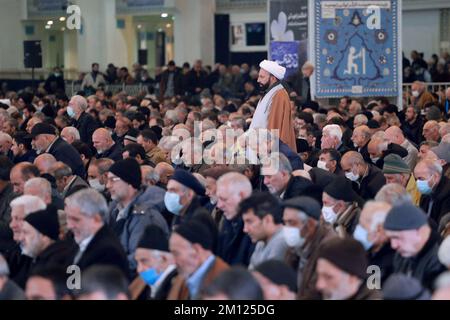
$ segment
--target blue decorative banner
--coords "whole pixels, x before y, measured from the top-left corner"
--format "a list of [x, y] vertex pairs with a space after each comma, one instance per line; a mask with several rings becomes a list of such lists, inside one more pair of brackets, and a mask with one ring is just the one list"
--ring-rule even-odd
[[[291, 42], [271, 42], [270, 44], [271, 60], [276, 61], [280, 65], [284, 66], [287, 69], [286, 72], [285, 78], [289, 77], [292, 74], [298, 71], [299, 65], [299, 55], [300, 41], [295, 41]], [[306, 41], [302, 43], [306, 46]]]
[[376, 1], [363, 0], [357, 1], [341, 1], [315, 0], [314, 5], [314, 24], [312, 41], [316, 69], [313, 93], [317, 98], [326, 98], [348, 96], [360, 97], [375, 96], [398, 96], [400, 92], [401, 79], [400, 56], [400, 40], [399, 23], [401, 11], [401, 1], [396, 0]]

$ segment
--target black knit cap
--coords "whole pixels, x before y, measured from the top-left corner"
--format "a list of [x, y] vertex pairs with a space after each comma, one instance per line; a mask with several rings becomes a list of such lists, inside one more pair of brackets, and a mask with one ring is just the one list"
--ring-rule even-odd
[[323, 189], [328, 195], [337, 200], [341, 200], [347, 202], [352, 202], [357, 200], [357, 196], [352, 187], [352, 182], [345, 177], [338, 176], [330, 183]]
[[206, 250], [211, 250], [213, 243], [213, 236], [210, 230], [204, 224], [200, 222], [195, 220], [191, 220], [178, 226], [174, 231], [174, 232], [178, 234], [189, 242], [193, 244], [198, 244]]
[[139, 164], [135, 159], [131, 158], [126, 159], [117, 161], [110, 167], [109, 171], [118, 177], [125, 182], [131, 185], [136, 189], [140, 189], [141, 185], [141, 172]]
[[368, 261], [365, 249], [358, 241], [351, 238], [344, 238], [334, 237], [328, 240], [327, 240], [319, 247], [318, 258], [322, 258], [328, 261], [346, 273], [356, 276], [361, 279], [365, 279], [367, 276], [366, 270], [367, 272]]
[[203, 196], [205, 193], [205, 189], [197, 179], [189, 172], [185, 170], [179, 169], [177, 169], [171, 177], [170, 180], [174, 180], [178, 182], [186, 187], [191, 189], [198, 195]]
[[37, 231], [46, 236], [54, 240], [58, 240], [59, 236], [59, 223], [57, 211], [54, 206], [50, 206], [44, 210], [38, 211], [30, 214], [26, 216], [24, 220], [37, 230]]
[[277, 260], [269, 260], [262, 263], [255, 267], [255, 271], [260, 273], [272, 282], [277, 285], [284, 285], [288, 287], [291, 292], [297, 292], [297, 275], [295, 271], [285, 263]]
[[384, 223], [384, 229], [392, 231], [400, 231], [415, 230], [420, 228], [428, 223], [426, 214], [419, 208], [410, 203], [405, 203], [393, 207], [389, 212]]
[[145, 230], [137, 246], [139, 248], [162, 251], [165, 252], [169, 252], [169, 246], [167, 237], [163, 230], [159, 227], [155, 225], [149, 225]]

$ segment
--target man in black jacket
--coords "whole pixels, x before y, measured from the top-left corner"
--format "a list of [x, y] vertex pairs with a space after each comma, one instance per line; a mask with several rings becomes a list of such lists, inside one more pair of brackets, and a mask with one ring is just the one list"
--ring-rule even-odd
[[428, 223], [427, 217], [423, 211], [411, 204], [406, 203], [395, 207], [390, 210], [384, 223], [384, 228], [388, 237], [389, 237], [392, 248], [397, 252], [394, 258], [393, 267], [393, 272], [406, 274], [418, 279], [427, 288], [432, 289], [436, 278], [446, 269], [439, 261], [437, 253], [439, 248], [439, 237], [432, 229]]
[[377, 166], [380, 169], [382, 169], [384, 164], [384, 159], [387, 155], [392, 154], [396, 154], [403, 158], [408, 157], [408, 151], [400, 145], [393, 143], [391, 143], [382, 137], [375, 137], [370, 140], [368, 147], [368, 151], [373, 164]]
[[447, 213], [450, 212], [450, 179], [443, 175], [443, 171], [442, 167], [438, 162], [431, 159], [425, 159], [417, 164], [414, 170], [414, 175], [417, 181], [418, 190], [422, 195], [420, 201], [420, 207], [424, 210], [427, 215], [437, 223], [439, 223], [441, 218]]
[[57, 265], [62, 267], [66, 267], [70, 265], [70, 259], [74, 251], [73, 243], [59, 240], [59, 236], [60, 228], [58, 218], [58, 213], [54, 207], [50, 206], [43, 210], [32, 213], [25, 217], [21, 230], [21, 242], [23, 253], [32, 258], [31, 269]]
[[420, 110], [411, 106], [406, 109], [405, 116], [405, 120], [402, 125], [401, 128], [404, 133], [406, 138], [414, 143], [418, 146], [423, 140], [422, 135], [422, 131], [424, 123], [420, 114]]
[[77, 152], [75, 148], [56, 135], [56, 129], [51, 125], [44, 123], [37, 123], [32, 130], [30, 136], [33, 140], [34, 147], [39, 154], [44, 153], [52, 154], [57, 160], [65, 163], [70, 166], [74, 174], [83, 177], [86, 175], [85, 169], [79, 153]]
[[94, 133], [92, 139], [94, 147], [97, 151], [96, 159], [104, 158], [108, 158], [112, 160], [117, 161], [122, 160], [122, 156], [123, 150], [121, 143], [115, 143], [112, 138], [111, 133], [107, 129], [103, 128], [98, 128]]
[[344, 155], [341, 161], [341, 165], [346, 177], [357, 185], [356, 191], [363, 199], [367, 200], [374, 199], [379, 190], [386, 184], [386, 180], [381, 170], [375, 166], [364, 161], [363, 157], [359, 152], [351, 151]]
[[171, 98], [175, 96], [179, 96], [183, 95], [183, 81], [181, 71], [181, 69], [177, 67], [174, 61], [169, 61], [167, 66], [167, 70], [164, 71], [161, 76], [160, 89], [160, 101], [163, 101], [164, 98]]
[[88, 107], [88, 103], [84, 97], [77, 95], [70, 100], [67, 112], [70, 117], [74, 119], [73, 125], [79, 131], [80, 135], [80, 140], [92, 147], [92, 136], [94, 132], [98, 127], [98, 125], [94, 118], [89, 114], [86, 111]]
[[78, 192], [66, 199], [66, 204], [65, 211], [67, 215], [67, 227], [73, 233], [75, 241], [78, 246], [78, 250], [73, 257], [72, 262], [79, 267], [82, 271], [93, 265], [111, 265], [120, 269], [124, 274], [129, 275], [128, 261], [123, 248], [120, 243], [116, 235], [104, 224], [104, 220], [108, 212], [108, 208], [104, 197], [99, 193], [92, 189], [86, 189]]
[[238, 206], [241, 201], [249, 197], [252, 192], [252, 186], [247, 177], [239, 173], [231, 172], [220, 177], [217, 181], [217, 188], [216, 193], [218, 201], [216, 206], [223, 211], [224, 218], [219, 231], [218, 242], [218, 247], [217, 254], [225, 261], [231, 265], [241, 264], [245, 266], [249, 264], [254, 247], [249, 236], [243, 231], [244, 225], [241, 215], [238, 214]]

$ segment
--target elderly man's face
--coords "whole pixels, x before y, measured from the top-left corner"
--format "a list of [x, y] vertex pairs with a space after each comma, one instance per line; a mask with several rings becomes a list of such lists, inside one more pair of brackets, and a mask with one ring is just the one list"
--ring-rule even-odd
[[320, 257], [317, 262], [316, 269], [317, 275], [316, 288], [322, 295], [323, 299], [328, 300], [343, 300], [349, 298], [352, 294], [349, 290], [349, 283], [351, 280], [351, 276], [339, 269], [334, 265], [327, 260]]
[[9, 225], [9, 226], [13, 232], [13, 235], [14, 241], [19, 242], [21, 238], [22, 234], [21, 233], [23, 223], [25, 216], [24, 206], [14, 206], [16, 207], [12, 207], [11, 214], [11, 221]]
[[227, 220], [232, 220], [237, 214], [239, 204], [243, 199], [241, 195], [233, 190], [232, 186], [226, 185], [222, 185], [218, 184], [217, 187], [217, 194], [216, 192], [218, 202], [217, 207], [223, 211], [224, 215]]
[[70, 206], [66, 204], [65, 206], [65, 210], [67, 222], [67, 228], [73, 233], [75, 241], [79, 244], [84, 240], [92, 235], [93, 235], [92, 226], [95, 222], [95, 218], [90, 218], [82, 214], [80, 209], [77, 205]]
[[8, 155], [7, 154], [11, 148], [12, 147], [12, 143], [10, 141], [2, 140], [4, 141], [0, 141], [0, 153], [6, 155]]
[[39, 153], [43, 153], [47, 149], [51, 142], [49, 139], [50, 136], [49, 135], [39, 134], [41, 135], [37, 135], [33, 140], [33, 143], [37, 152]]
[[186, 279], [196, 271], [200, 264], [198, 254], [193, 245], [182, 237], [176, 233], [173, 233], [170, 238], [169, 244], [170, 250], [174, 257], [178, 273], [185, 279]]
[[118, 177], [111, 173], [108, 173], [108, 176], [106, 186], [111, 195], [111, 199], [114, 200], [121, 201], [127, 198], [128, 194], [128, 184]]
[[265, 175], [264, 178], [264, 183], [272, 194], [278, 194], [282, 193], [285, 189], [289, 180], [288, 174], [285, 172], [280, 171], [275, 174], [271, 175]]
[[10, 181], [13, 186], [13, 189], [16, 194], [22, 195], [24, 191], [24, 187], [25, 181], [21, 173], [20, 174], [20, 170], [12, 170], [10, 176]]
[[36, 229], [26, 222], [23, 222], [21, 230], [21, 239], [20, 239], [24, 253], [29, 256], [34, 258], [38, 256], [43, 249], [42, 244], [42, 239], [43, 235], [39, 233]]
[[106, 151], [110, 148], [109, 141], [107, 138], [102, 135], [98, 135], [94, 134], [92, 139], [94, 148], [96, 149], [98, 153], [102, 153]]
[[337, 143], [337, 138], [333, 136], [332, 136], [326, 131], [324, 131], [323, 134], [321, 141], [321, 149], [334, 148], [336, 147]]
[[405, 258], [409, 258], [415, 256], [419, 252], [419, 248], [418, 244], [421, 242], [421, 238], [419, 230], [396, 231], [392, 231], [386, 230], [386, 234], [390, 240], [391, 246], [398, 254]]

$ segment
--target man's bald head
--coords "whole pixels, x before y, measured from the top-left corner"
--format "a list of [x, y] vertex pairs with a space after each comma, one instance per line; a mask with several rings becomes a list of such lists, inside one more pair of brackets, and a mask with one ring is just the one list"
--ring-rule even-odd
[[438, 122], [434, 120], [431, 120], [426, 122], [423, 128], [423, 136], [425, 137], [426, 141], [434, 141], [438, 142], [440, 138], [440, 127]]
[[50, 168], [57, 162], [56, 158], [52, 155], [47, 153], [40, 155], [34, 160], [34, 164], [39, 170], [41, 174], [47, 174], [50, 172]]
[[361, 213], [359, 220], [359, 225], [365, 229], [368, 233], [367, 239], [375, 245], [379, 245], [385, 243], [387, 240], [383, 227], [384, 222], [388, 214], [392, 207], [391, 205], [385, 202], [373, 201], [368, 201], [365, 205]]
[[154, 171], [157, 176], [159, 176], [159, 182], [165, 185], [167, 184], [170, 177], [174, 174], [174, 170], [173, 166], [165, 162], [161, 162], [157, 164]]
[[103, 128], [99, 128], [94, 132], [92, 137], [93, 145], [96, 149], [98, 153], [102, 153], [106, 151], [110, 148], [111, 148], [114, 143], [111, 134], [107, 129]]
[[361, 125], [361, 126], [356, 127], [353, 132], [352, 138], [351, 138], [355, 146], [359, 147], [360, 148], [366, 145], [369, 140], [370, 140], [371, 136], [371, 131], [369, 127], [365, 125]]
[[13, 187], [15, 193], [22, 195], [24, 192], [24, 185], [26, 181], [32, 178], [39, 177], [40, 174], [38, 168], [34, 165], [30, 163], [26, 162], [21, 163], [17, 164], [11, 169], [10, 176], [10, 180]]
[[389, 141], [391, 143], [393, 143], [401, 145], [405, 140], [405, 138], [402, 130], [397, 126], [392, 126], [385, 131], [386, 137]]
[[217, 181], [217, 188], [216, 192], [218, 200], [217, 206], [224, 212], [226, 219], [231, 220], [237, 215], [238, 211], [238, 205], [242, 200], [247, 198], [251, 195], [252, 191], [252, 186], [248, 178], [244, 175], [240, 173], [232, 172], [224, 175], [220, 177]]

